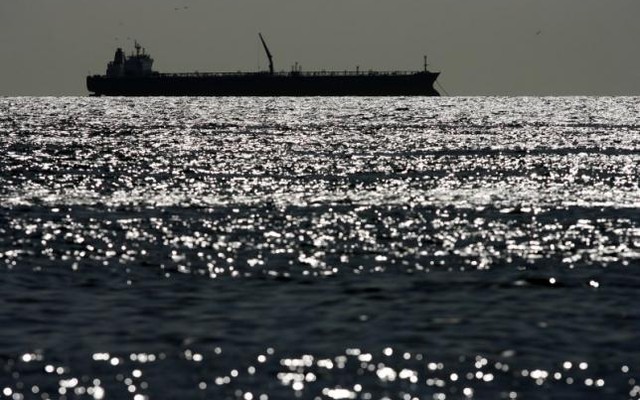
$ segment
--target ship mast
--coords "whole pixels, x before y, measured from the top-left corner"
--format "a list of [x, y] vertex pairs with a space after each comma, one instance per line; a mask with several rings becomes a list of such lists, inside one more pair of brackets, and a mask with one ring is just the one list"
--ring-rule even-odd
[[273, 60], [272, 55], [268, 48], [266, 43], [261, 34], [262, 33], [259, 33], [259, 37], [261, 41], [267, 55], [269, 62], [269, 71], [272, 76], [274, 73]]

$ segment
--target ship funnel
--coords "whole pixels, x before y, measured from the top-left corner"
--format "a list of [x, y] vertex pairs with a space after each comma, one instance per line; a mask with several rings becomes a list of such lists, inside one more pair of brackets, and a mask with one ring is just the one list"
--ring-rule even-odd
[[125, 56], [123, 51], [122, 48], [117, 48], [117, 49], [114, 56], [113, 64], [117, 65], [121, 65], [124, 64], [125, 60]]
[[269, 70], [270, 74], [274, 75], [274, 71], [273, 60], [272, 55], [261, 33], [259, 33], [259, 37], [265, 50], [267, 56], [269, 61]]

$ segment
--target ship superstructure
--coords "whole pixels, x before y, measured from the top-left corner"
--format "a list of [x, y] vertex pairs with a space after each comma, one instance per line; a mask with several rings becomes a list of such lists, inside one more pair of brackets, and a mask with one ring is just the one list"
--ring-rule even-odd
[[128, 57], [125, 56], [124, 51], [120, 48], [117, 49], [113, 61], [108, 63], [107, 68], [106, 76], [112, 78], [133, 77], [138, 77], [149, 76], [153, 74], [152, 68], [153, 60], [140, 45], [139, 43], [135, 42], [135, 53]]

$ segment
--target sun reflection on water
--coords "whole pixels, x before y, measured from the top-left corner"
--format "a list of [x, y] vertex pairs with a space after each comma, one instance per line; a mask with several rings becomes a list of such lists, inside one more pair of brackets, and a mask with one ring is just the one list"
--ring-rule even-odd
[[638, 313], [631, 305], [639, 286], [636, 269], [640, 259], [639, 102], [635, 98], [247, 99], [61, 99], [0, 98], [0, 264], [3, 313], [0, 317], [0, 396], [13, 399], [134, 398], [194, 397], [255, 400], [286, 398], [374, 399], [527, 398], [552, 394], [567, 398], [640, 397], [636, 373]]

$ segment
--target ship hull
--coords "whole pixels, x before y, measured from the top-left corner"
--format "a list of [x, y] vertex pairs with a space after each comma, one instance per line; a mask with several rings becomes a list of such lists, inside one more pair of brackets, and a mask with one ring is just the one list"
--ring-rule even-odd
[[208, 74], [157, 74], [139, 77], [123, 77], [91, 76], [87, 77], [87, 87], [92, 95], [119, 96], [440, 96], [432, 86], [439, 74], [430, 72], [418, 72], [409, 74], [389, 74], [377, 73], [343, 75], [339, 73], [307, 73], [299, 75], [291, 74], [274, 75], [258, 73], [252, 74], [228, 74], [224, 75]]

